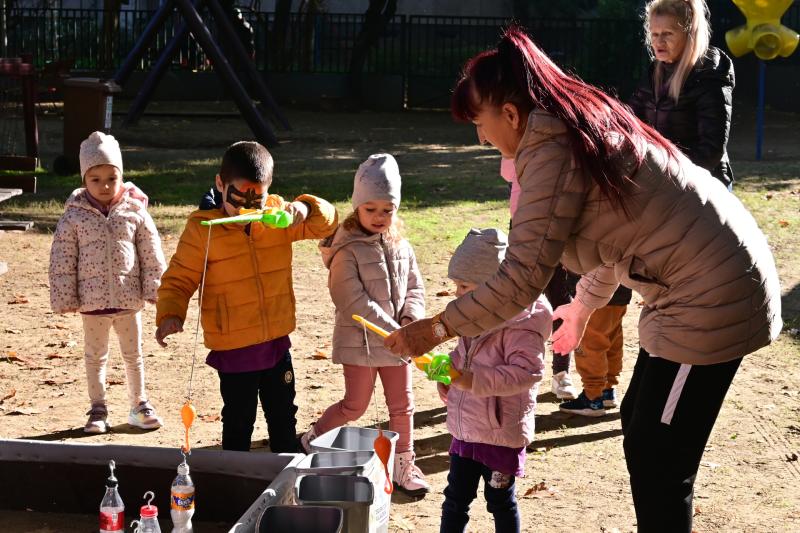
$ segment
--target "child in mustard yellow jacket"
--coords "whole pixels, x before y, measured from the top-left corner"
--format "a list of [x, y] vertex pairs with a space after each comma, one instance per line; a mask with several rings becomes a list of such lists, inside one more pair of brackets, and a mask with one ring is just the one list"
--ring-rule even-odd
[[206, 363], [218, 371], [222, 401], [222, 447], [227, 450], [249, 451], [259, 399], [267, 422], [272, 452], [297, 452], [295, 389], [289, 335], [295, 328], [295, 302], [292, 284], [292, 242], [304, 239], [321, 239], [333, 233], [338, 224], [336, 208], [324, 200], [304, 193], [291, 203], [267, 192], [272, 180], [273, 159], [264, 147], [254, 142], [237, 142], [227, 149], [215, 181], [224, 201], [221, 208], [195, 211], [190, 216], [168, 268], [162, 278], [158, 294], [156, 339], [163, 346], [168, 335], [182, 331], [189, 300], [201, 283], [208, 239], [208, 227], [199, 225], [201, 221], [236, 215], [240, 208], [278, 207], [292, 213], [295, 222], [287, 229], [274, 229], [259, 223], [212, 226], [203, 294], [200, 307], [205, 346], [210, 349]]

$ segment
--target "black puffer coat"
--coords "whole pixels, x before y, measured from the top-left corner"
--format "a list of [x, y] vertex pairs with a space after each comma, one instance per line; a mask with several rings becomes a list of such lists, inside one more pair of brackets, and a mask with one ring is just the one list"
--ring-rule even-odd
[[[706, 169], [726, 185], [730, 185], [734, 181], [726, 149], [730, 129], [732, 106], [732, 94], [735, 81], [732, 61], [725, 53], [714, 47], [709, 47], [708, 51], [689, 74], [682, 88], [678, 102], [674, 102], [664, 91], [654, 90], [653, 76], [655, 63], [651, 64], [647, 75], [632, 96], [630, 104], [637, 116], [670, 140], [697, 165]], [[665, 75], [669, 76], [668, 72], [665, 68]]]

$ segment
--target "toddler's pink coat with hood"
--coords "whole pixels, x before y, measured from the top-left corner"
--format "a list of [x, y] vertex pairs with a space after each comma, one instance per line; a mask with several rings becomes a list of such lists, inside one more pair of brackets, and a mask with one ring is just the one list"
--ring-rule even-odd
[[543, 372], [545, 341], [551, 334], [552, 310], [547, 299], [541, 296], [533, 304], [512, 319], [474, 338], [460, 337], [456, 349], [450, 353], [455, 368], [473, 372], [472, 391], [466, 392], [450, 386], [447, 399], [447, 430], [456, 438], [464, 442], [481, 443], [516, 448], [527, 446], [534, 438], [536, 397]]

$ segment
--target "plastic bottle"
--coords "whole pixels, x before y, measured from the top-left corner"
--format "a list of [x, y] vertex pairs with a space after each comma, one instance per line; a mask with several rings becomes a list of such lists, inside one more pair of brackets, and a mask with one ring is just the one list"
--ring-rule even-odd
[[112, 459], [109, 463], [110, 475], [106, 482], [106, 491], [100, 505], [99, 514], [99, 527], [100, 533], [107, 533], [120, 532], [124, 531], [125, 526], [124, 515], [124, 504], [118, 491], [118, 481], [114, 475], [115, 463]]
[[149, 491], [145, 493], [144, 498], [150, 497], [146, 504], [140, 508], [140, 514], [139, 529], [140, 533], [161, 533], [160, 526], [158, 520], [158, 508], [151, 503], [154, 497], [153, 492]]
[[171, 508], [170, 512], [173, 524], [172, 533], [192, 533], [193, 531], [191, 520], [194, 513], [195, 503], [195, 488], [192, 480], [189, 474], [190, 469], [188, 465], [185, 461], [177, 466], [177, 475], [172, 483], [171, 490]]

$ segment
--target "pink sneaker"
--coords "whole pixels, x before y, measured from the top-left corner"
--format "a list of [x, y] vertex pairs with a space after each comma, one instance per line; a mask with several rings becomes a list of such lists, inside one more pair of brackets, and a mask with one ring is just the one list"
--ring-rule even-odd
[[163, 424], [161, 418], [157, 416], [155, 409], [148, 401], [143, 401], [130, 411], [128, 419], [128, 423], [133, 426], [143, 429], [155, 429], [160, 428]]
[[84, 427], [84, 432], [92, 434], [101, 434], [106, 433], [109, 429], [109, 425], [107, 419], [108, 413], [105, 404], [93, 404], [90, 410], [86, 413], [89, 417], [87, 422]]

